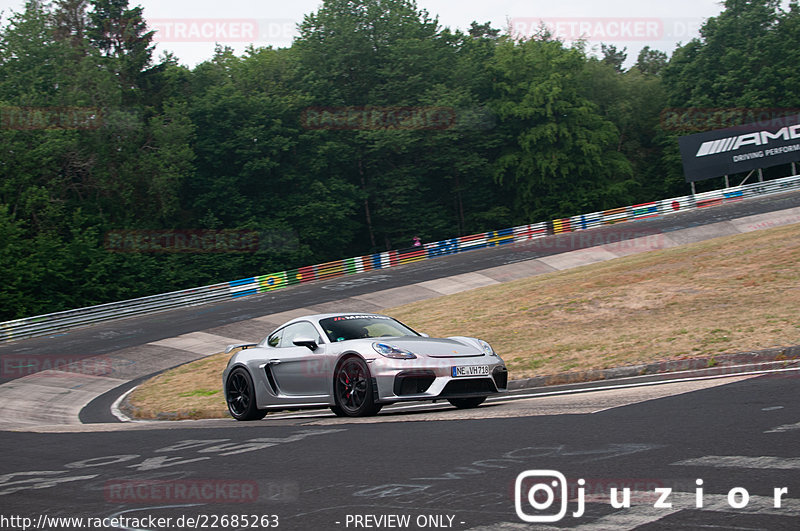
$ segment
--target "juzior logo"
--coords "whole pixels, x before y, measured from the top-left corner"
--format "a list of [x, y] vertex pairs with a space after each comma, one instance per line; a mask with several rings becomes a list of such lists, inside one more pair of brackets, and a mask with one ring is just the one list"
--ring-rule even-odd
[[800, 138], [800, 124], [796, 125], [784, 127], [774, 133], [767, 131], [755, 132], [737, 136], [704, 142], [699, 148], [696, 157], [700, 157], [708, 155], [712, 155], [730, 151], [734, 151], [749, 145], [758, 146], [767, 145], [770, 141], [779, 139], [786, 140], [790, 140]]

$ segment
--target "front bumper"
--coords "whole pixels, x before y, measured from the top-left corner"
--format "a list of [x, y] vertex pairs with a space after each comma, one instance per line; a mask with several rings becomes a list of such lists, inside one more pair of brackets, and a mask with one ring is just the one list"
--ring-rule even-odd
[[[506, 391], [507, 385], [507, 369], [501, 359], [495, 356], [480, 356], [465, 358], [439, 358], [432, 361], [428, 359], [423, 362], [419, 360], [386, 360], [376, 359], [369, 365], [377, 386], [377, 400], [384, 403], [415, 400], [430, 400], [467, 397], [486, 396]], [[489, 376], [452, 377], [452, 367], [465, 365], [489, 366]]]

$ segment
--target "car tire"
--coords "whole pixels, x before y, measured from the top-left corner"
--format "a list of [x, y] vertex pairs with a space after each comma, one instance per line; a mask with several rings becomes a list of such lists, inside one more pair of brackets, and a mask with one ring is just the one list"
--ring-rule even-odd
[[486, 397], [471, 397], [469, 398], [456, 398], [448, 399], [449, 403], [459, 409], [468, 409], [477, 407], [485, 401]]
[[230, 414], [238, 421], [243, 421], [260, 420], [266, 415], [267, 411], [258, 409], [257, 407], [253, 381], [248, 371], [242, 367], [237, 367], [231, 371], [226, 382], [226, 400]]
[[330, 408], [337, 416], [356, 417], [376, 415], [383, 405], [374, 402], [374, 387], [369, 369], [365, 361], [359, 357], [353, 356], [342, 361], [335, 371], [333, 385], [335, 405]]

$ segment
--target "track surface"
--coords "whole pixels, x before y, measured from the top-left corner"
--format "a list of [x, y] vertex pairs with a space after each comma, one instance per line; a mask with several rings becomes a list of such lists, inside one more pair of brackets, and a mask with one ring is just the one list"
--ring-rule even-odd
[[[796, 399], [800, 374], [796, 371], [751, 378], [746, 377], [587, 393], [578, 395], [496, 402], [470, 412], [424, 408], [350, 422], [329, 416], [242, 423], [224, 421], [60, 427], [64, 430], [93, 430], [88, 433], [4, 433], [0, 443], [0, 512], [3, 516], [48, 517], [171, 517], [174, 527], [177, 518], [231, 515], [278, 515], [281, 529], [529, 529], [515, 514], [514, 486], [517, 475], [530, 469], [551, 469], [564, 473], [572, 489], [578, 477], [586, 480], [586, 514], [573, 518], [579, 502], [570, 498], [567, 517], [551, 526], [585, 529], [796, 529], [800, 518], [800, 454], [797, 443], [800, 432], [800, 405]], [[631, 488], [631, 508], [613, 509], [609, 503], [609, 488]], [[728, 502], [728, 492], [735, 487], [746, 489], [750, 498], [746, 508], [734, 510]], [[656, 488], [671, 488], [671, 508], [654, 508]], [[411, 519], [408, 526], [375, 525], [378, 514]], [[696, 479], [704, 480], [703, 509], [695, 507]], [[780, 510], [773, 507], [774, 488], [787, 488]], [[556, 513], [562, 500], [555, 500], [546, 514]], [[539, 514], [523, 500], [522, 507], [531, 515]], [[216, 529], [246, 529], [229, 523]], [[488, 419], [469, 419], [477, 411]], [[142, 530], [158, 528], [136, 522]], [[372, 526], [354, 526], [357, 519]]]
[[[5, 431], [0, 438], [0, 529], [21, 529], [26, 517], [41, 529], [79, 529], [78, 523], [39, 521], [39, 517], [172, 518], [169, 526], [143, 520], [106, 521], [103, 529], [251, 529], [254, 516], [277, 515], [280, 529], [529, 529], [515, 511], [515, 478], [526, 470], [545, 469], [563, 472], [570, 486], [569, 513], [563, 520], [541, 526], [593, 529], [796, 529], [800, 518], [800, 405], [797, 401], [800, 370], [755, 377], [746, 376], [587, 392], [575, 395], [526, 398], [525, 390], [468, 412], [428, 403], [387, 409], [372, 419], [346, 420], [321, 412], [286, 415], [248, 424], [227, 420], [169, 423], [67, 425], [31, 427], [19, 432]], [[598, 229], [587, 243], [576, 232], [528, 244], [482, 250], [221, 303], [104, 324], [51, 337], [0, 345], [0, 354], [92, 356], [277, 312], [564, 252], [576, 248], [706, 225], [800, 206], [800, 192]], [[609, 504], [610, 487], [632, 488], [631, 508], [614, 509]], [[747, 489], [750, 499], [745, 508], [732, 508], [727, 493], [735, 487]], [[569, 515], [578, 509], [576, 479], [586, 480], [586, 513], [577, 519]], [[673, 488], [669, 508], [655, 507], [655, 488]], [[520, 506], [530, 516], [556, 513], [560, 499], [539, 513], [523, 498]], [[696, 508], [696, 479], [704, 480], [704, 508]], [[774, 489], [786, 488], [781, 508], [774, 508]], [[94, 402], [104, 412], [117, 389]], [[246, 514], [238, 524], [215, 517]], [[179, 516], [207, 520], [177, 523]]]

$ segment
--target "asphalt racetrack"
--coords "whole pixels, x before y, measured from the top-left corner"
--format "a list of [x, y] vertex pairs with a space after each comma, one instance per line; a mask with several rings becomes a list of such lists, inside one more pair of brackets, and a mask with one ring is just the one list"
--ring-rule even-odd
[[[741, 376], [545, 397], [497, 400], [473, 411], [390, 410], [374, 418], [347, 421], [329, 416], [303, 415], [243, 424], [232, 420], [60, 427], [64, 433], [6, 432], [0, 440], [0, 497], [3, 515], [46, 520], [49, 529], [77, 529], [77, 519], [68, 527], [56, 527], [56, 517], [105, 519], [109, 529], [191, 529], [187, 522], [218, 529], [262, 529], [277, 522], [277, 529], [481, 529], [492, 530], [567, 527], [581, 529], [797, 529], [800, 513], [798, 370], [756, 376]], [[541, 510], [528, 503], [529, 492], [557, 479], [555, 471], [567, 479], [567, 498], [561, 498], [559, 485], [552, 500], [534, 498]], [[551, 518], [567, 507], [561, 521], [529, 524], [517, 516], [517, 503], [527, 518]], [[619, 503], [629, 488], [630, 506], [611, 507], [611, 489], [617, 487]], [[583, 479], [583, 509], [579, 511], [578, 484]], [[515, 488], [518, 475], [528, 472], [528, 477]]]
[[[417, 529], [500, 530], [565, 528], [590, 529], [797, 529], [800, 524], [800, 370], [790, 361], [785, 368], [759, 374], [717, 375], [609, 382], [601, 388], [550, 390], [544, 394], [522, 389], [472, 410], [457, 410], [438, 403], [385, 408], [376, 418], [342, 420], [325, 411], [271, 415], [261, 422], [240, 423], [230, 420], [131, 423], [107, 422], [79, 425], [32, 426], [0, 432], [0, 529]], [[55, 336], [0, 345], [0, 354], [98, 355], [189, 332], [205, 330], [267, 314], [558, 253], [575, 242], [554, 237], [550, 245], [497, 247], [236, 300], [103, 324]], [[678, 230], [800, 206], [800, 192], [602, 228], [596, 234], [617, 238]], [[95, 400], [96, 416], [107, 410], [107, 402]]]

